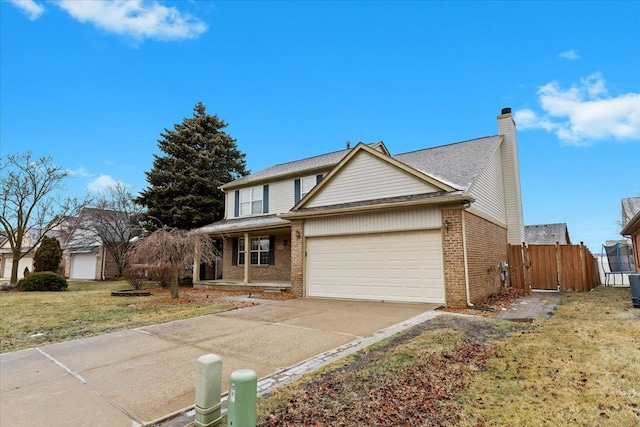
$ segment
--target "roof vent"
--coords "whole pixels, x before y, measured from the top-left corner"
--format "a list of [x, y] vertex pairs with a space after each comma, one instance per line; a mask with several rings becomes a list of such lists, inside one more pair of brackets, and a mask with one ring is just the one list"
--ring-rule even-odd
[[510, 114], [511, 112], [511, 108], [509, 107], [505, 108], [504, 107], [501, 111], [501, 114]]
[[350, 141], [346, 141], [346, 148], [349, 149], [350, 149], [350, 145], [351, 145]]

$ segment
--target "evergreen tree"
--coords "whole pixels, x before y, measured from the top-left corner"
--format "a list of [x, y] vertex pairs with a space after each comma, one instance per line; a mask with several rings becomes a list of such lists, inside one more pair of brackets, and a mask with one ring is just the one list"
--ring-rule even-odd
[[62, 259], [63, 254], [58, 239], [52, 237], [44, 236], [40, 245], [34, 255], [34, 271], [39, 272], [58, 272], [59, 267]]
[[224, 214], [224, 195], [218, 186], [246, 175], [245, 155], [238, 150], [235, 140], [221, 130], [228, 125], [215, 115], [207, 115], [205, 106], [200, 102], [193, 108], [193, 118], [186, 118], [172, 130], [165, 129], [157, 145], [165, 155], [154, 155], [153, 167], [151, 171], [145, 172], [149, 186], [139, 195], [138, 202], [147, 207], [151, 225], [158, 219], [163, 226], [187, 229], [198, 227], [220, 220]]

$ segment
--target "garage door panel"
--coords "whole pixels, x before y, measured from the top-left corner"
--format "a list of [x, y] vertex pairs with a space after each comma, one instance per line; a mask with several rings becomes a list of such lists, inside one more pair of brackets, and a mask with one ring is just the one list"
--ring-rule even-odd
[[309, 296], [343, 298], [444, 303], [444, 279], [442, 263], [440, 234], [438, 230], [330, 237], [312, 237], [307, 239], [307, 292]]
[[96, 275], [96, 262], [97, 256], [93, 253], [77, 253], [71, 255], [71, 259], [70, 278], [73, 279], [94, 280]]

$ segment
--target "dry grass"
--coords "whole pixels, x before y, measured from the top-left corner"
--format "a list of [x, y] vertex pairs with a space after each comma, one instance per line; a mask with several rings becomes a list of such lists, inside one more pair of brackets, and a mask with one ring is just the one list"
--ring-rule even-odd
[[640, 426], [640, 310], [631, 307], [629, 289], [598, 287], [593, 292], [566, 294], [562, 305], [551, 319], [537, 325], [535, 329], [492, 344], [496, 355], [489, 362], [489, 369], [476, 375], [473, 382], [461, 398], [461, 425], [586, 426]]
[[0, 293], [0, 312], [2, 320], [0, 324], [0, 352], [6, 352], [110, 332], [219, 312], [235, 308], [239, 303], [218, 300], [219, 296], [233, 294], [230, 290], [223, 293], [213, 291], [202, 291], [186, 288], [180, 290], [181, 299], [170, 299], [168, 291], [157, 288], [150, 289], [154, 295], [149, 297], [111, 297], [111, 291], [131, 288], [126, 282], [69, 282], [68, 292], [14, 292]]
[[631, 307], [629, 289], [599, 287], [592, 292], [565, 294], [562, 305], [551, 319], [530, 324], [515, 323], [485, 318], [441, 316], [365, 351], [274, 391], [268, 398], [259, 401], [259, 426], [332, 425], [475, 426], [640, 426], [640, 310]]

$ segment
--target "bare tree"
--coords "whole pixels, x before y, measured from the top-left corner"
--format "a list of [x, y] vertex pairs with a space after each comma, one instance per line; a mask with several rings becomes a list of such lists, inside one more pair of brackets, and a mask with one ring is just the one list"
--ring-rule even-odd
[[54, 164], [51, 156], [46, 156], [36, 159], [32, 158], [32, 153], [28, 151], [20, 154], [8, 154], [5, 161], [0, 164], [0, 223], [9, 242], [12, 254], [11, 284], [17, 284], [18, 267], [19, 261], [39, 244], [45, 235], [63, 224], [71, 217], [76, 216], [82, 207], [87, 203], [89, 199], [63, 198], [58, 192], [64, 189], [63, 181], [70, 174], [64, 169]]
[[96, 244], [101, 244], [114, 261], [117, 267], [117, 275], [122, 276], [127, 263], [126, 253], [131, 239], [142, 234], [142, 227], [139, 222], [144, 211], [144, 207], [136, 202], [130, 187], [122, 183], [118, 182], [98, 193], [97, 197], [91, 208], [83, 210], [75, 226], [74, 241], [68, 244], [90, 246]]
[[172, 269], [171, 297], [178, 298], [178, 284], [180, 273], [187, 266], [193, 265], [197, 257], [199, 262], [211, 263], [216, 259], [217, 251], [211, 239], [206, 235], [164, 226], [146, 237], [140, 239], [131, 249], [128, 254], [128, 259], [133, 263], [152, 265], [157, 265], [170, 264]]

